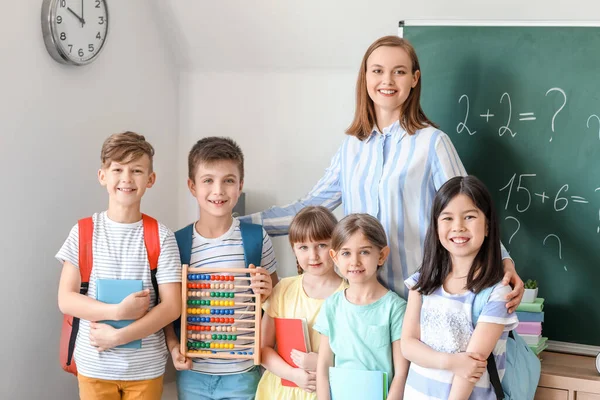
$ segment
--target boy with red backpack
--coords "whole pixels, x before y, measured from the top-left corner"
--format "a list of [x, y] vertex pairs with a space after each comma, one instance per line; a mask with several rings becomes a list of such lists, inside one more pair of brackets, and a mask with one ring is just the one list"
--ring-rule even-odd
[[[177, 318], [181, 310], [181, 264], [174, 234], [162, 224], [140, 212], [140, 204], [145, 191], [154, 185], [156, 177], [152, 167], [153, 148], [142, 135], [130, 132], [110, 136], [103, 144], [98, 179], [108, 192], [109, 202], [107, 210], [82, 220], [72, 228], [68, 237], [56, 256], [63, 265], [58, 294], [59, 309], [65, 314], [61, 344], [61, 362], [66, 370], [78, 375], [80, 398], [84, 400], [93, 399], [129, 399], [160, 400], [163, 387], [163, 376], [168, 355], [162, 328]], [[101, 289], [112, 296], [113, 285], [130, 284], [140, 289], [111, 304], [97, 300]], [[130, 319], [130, 324], [113, 325]]]

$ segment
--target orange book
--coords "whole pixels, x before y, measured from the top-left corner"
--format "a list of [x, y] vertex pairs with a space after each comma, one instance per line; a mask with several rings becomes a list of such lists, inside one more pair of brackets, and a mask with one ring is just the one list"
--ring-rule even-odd
[[[277, 353], [291, 366], [297, 368], [298, 366], [291, 360], [291, 352], [293, 349], [307, 353], [311, 352], [307, 323], [305, 319], [299, 318], [274, 318]], [[283, 386], [294, 387], [298, 387], [295, 383], [285, 379], [281, 378], [281, 382]]]

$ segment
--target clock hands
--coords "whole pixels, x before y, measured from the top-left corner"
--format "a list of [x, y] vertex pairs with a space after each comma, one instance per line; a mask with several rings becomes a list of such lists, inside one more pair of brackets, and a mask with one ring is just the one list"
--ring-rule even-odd
[[81, 12], [82, 28], [85, 24], [84, 15], [84, 0], [81, 0]]
[[77, 14], [69, 7], [67, 7], [68, 11], [72, 13], [82, 24], [82, 28], [85, 23], [85, 20]]

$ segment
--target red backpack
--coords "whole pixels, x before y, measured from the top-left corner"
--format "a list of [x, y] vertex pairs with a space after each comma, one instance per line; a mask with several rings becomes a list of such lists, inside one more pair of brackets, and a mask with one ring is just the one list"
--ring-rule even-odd
[[[94, 227], [92, 217], [88, 217], [78, 221], [79, 233], [79, 267], [81, 279], [81, 283], [80, 294], [87, 295], [90, 277], [93, 265], [92, 242]], [[59, 358], [61, 366], [64, 370], [77, 376], [77, 368], [73, 357], [79, 326], [79, 318], [73, 317], [69, 315], [64, 315], [61, 333]], [[156, 302], [158, 302], [158, 286], [156, 278], [157, 269], [160, 252], [160, 244], [158, 224], [155, 219], [142, 213], [145, 246], [147, 251], [151, 272], [151, 277], [152, 285], [156, 294]]]

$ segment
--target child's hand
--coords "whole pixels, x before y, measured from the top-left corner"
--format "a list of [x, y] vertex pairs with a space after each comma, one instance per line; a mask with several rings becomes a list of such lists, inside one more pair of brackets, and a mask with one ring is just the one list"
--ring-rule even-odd
[[487, 364], [487, 360], [481, 355], [477, 353], [464, 352], [451, 355], [451, 360], [450, 369], [454, 374], [467, 380], [472, 383], [476, 383], [486, 370]]
[[149, 308], [150, 302], [150, 293], [148, 289], [143, 290], [129, 295], [119, 303], [117, 310], [117, 320], [137, 320], [146, 314]]
[[255, 294], [260, 294], [263, 300], [266, 300], [270, 295], [272, 291], [272, 281], [270, 276], [267, 270], [261, 267], [256, 267], [252, 264], [250, 264], [249, 268], [252, 268], [256, 274], [253, 274], [251, 278], [251, 283], [250, 285]]
[[305, 371], [309, 371], [316, 372], [318, 354], [313, 352], [309, 353], [302, 352], [294, 349], [291, 352], [291, 356], [292, 360], [298, 367], [304, 369]]
[[190, 370], [192, 367], [192, 361], [190, 358], [186, 358], [185, 356], [180, 353], [178, 345], [171, 350], [171, 355], [173, 362], [174, 367], [179, 371], [184, 370]]
[[316, 388], [316, 373], [312, 372], [308, 372], [300, 368], [295, 368], [293, 373], [293, 377], [292, 381], [299, 387], [305, 391], [309, 393], [315, 392]]
[[107, 324], [94, 322], [90, 322], [90, 344], [95, 347], [100, 352], [113, 348], [120, 345], [119, 330], [114, 328]]

